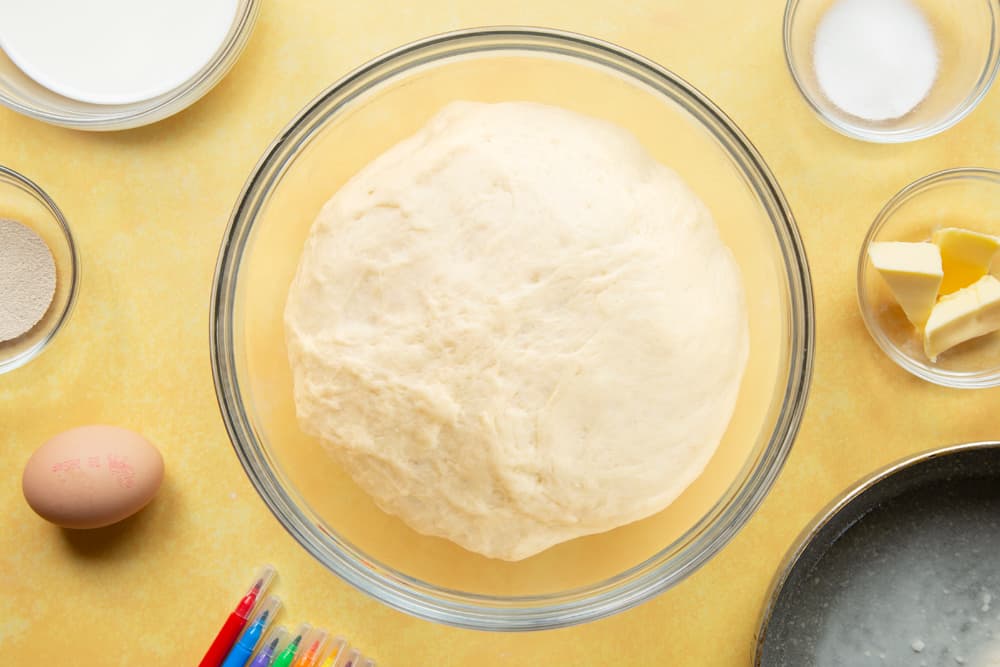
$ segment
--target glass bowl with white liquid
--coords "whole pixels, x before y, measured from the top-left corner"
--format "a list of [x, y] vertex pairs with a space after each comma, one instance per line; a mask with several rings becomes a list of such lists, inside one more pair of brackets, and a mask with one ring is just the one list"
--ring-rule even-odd
[[1000, 0], [964, 0], [960, 2], [941, 2], [937, 0], [788, 0], [784, 14], [783, 37], [786, 62], [795, 83], [808, 104], [828, 126], [850, 137], [876, 143], [901, 143], [927, 138], [948, 129], [970, 114], [989, 90], [1000, 66]]
[[[133, 49], [141, 35], [129, 33], [128, 26], [136, 23], [160, 38], [159, 50], [149, 49], [150, 67], [130, 68], [131, 74], [106, 83], [120, 88], [110, 92], [99, 87], [106, 82], [96, 67], [80, 68], [73, 65], [73, 53], [57, 49], [60, 33], [73, 43], [90, 38], [65, 18], [46, 27], [36, 13], [49, 7], [49, 3], [11, 3], [0, 11], [19, 14], [17, 29], [11, 27], [11, 21], [0, 27], [0, 103], [24, 115], [52, 124], [75, 129], [101, 131], [122, 130], [154, 123], [187, 108], [211, 90], [231, 69], [249, 40], [260, 8], [260, 0], [218, 0], [213, 4], [214, 18], [225, 22], [204, 31], [198, 40], [170, 40], [170, 30], [155, 32], [155, 21], [143, 13], [162, 13], [174, 30], [185, 31], [183, 11], [170, 3], [124, 3], [121, 7], [131, 13], [117, 25], [104, 20], [98, 25], [108, 27], [105, 39], [121, 39], [122, 49]], [[91, 58], [115, 59], [114, 49], [104, 49], [97, 57], [92, 47]], [[85, 17], [88, 3], [67, 3]], [[33, 34], [44, 27], [45, 40], [37, 39]], [[189, 33], [193, 21], [198, 23], [200, 16], [190, 16], [188, 23]], [[196, 55], [183, 50], [194, 47], [200, 49]], [[184, 6], [198, 7], [197, 1], [190, 1]], [[107, 10], [115, 5], [104, 3], [101, 8]], [[134, 53], [145, 54], [148, 49], [140, 48]]]
[[[236, 453], [261, 497], [290, 534], [329, 570], [380, 602], [421, 618], [468, 628], [509, 631], [554, 628], [601, 618], [637, 605], [682, 581], [723, 548], [759, 506], [786, 459], [803, 414], [813, 358], [814, 315], [807, 262], [792, 215], [763, 159], [731, 120], [697, 90], [663, 67], [617, 46], [571, 33], [526, 28], [488, 28], [445, 34], [407, 45], [363, 65], [320, 94], [276, 138], [250, 176], [224, 236], [214, 284], [211, 320], [211, 355], [219, 405]], [[441, 107], [456, 100], [540, 102], [606, 120], [631, 131], [654, 157], [677, 172], [710, 209], [724, 241], [732, 249], [745, 283], [751, 343], [748, 365], [729, 428], [703, 474], [666, 509], [646, 519], [603, 533], [568, 541], [517, 563], [485, 558], [442, 539], [420, 535], [380, 509], [297, 423], [283, 324], [286, 296], [310, 227], [325, 201], [366, 164], [425, 124]]]

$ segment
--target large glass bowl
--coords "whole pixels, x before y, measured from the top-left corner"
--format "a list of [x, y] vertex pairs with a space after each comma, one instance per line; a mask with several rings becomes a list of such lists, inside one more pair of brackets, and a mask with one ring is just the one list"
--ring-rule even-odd
[[[751, 516], [774, 481], [791, 447], [805, 404], [813, 351], [813, 309], [807, 263], [789, 208], [761, 157], [734, 124], [700, 93], [664, 68], [618, 47], [581, 36], [548, 30], [495, 28], [450, 33], [402, 47], [350, 73], [307, 106], [269, 147], [240, 195], [221, 248], [212, 301], [211, 350], [218, 399], [233, 445], [253, 484], [277, 518], [302, 546], [337, 575], [384, 603], [423, 618], [463, 627], [492, 630], [544, 629], [585, 622], [629, 608], [678, 583], [719, 551]], [[365, 164], [417, 129], [444, 104], [457, 99], [484, 101], [525, 100], [550, 104], [606, 119], [632, 131], [659, 160], [675, 169], [710, 207], [724, 238], [736, 255], [746, 285], [751, 336], [750, 360], [730, 428], [701, 478], [660, 514], [606, 533], [577, 539], [516, 563], [487, 559], [439, 539], [420, 535], [380, 510], [323, 451], [319, 443], [298, 430], [282, 322], [287, 291], [311, 223], [324, 202]]]

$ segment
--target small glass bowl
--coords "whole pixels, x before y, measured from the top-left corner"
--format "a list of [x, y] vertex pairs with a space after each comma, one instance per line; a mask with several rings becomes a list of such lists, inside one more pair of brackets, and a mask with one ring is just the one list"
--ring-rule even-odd
[[173, 90], [153, 98], [132, 103], [110, 105], [87, 103], [65, 97], [44, 87], [29, 77], [0, 50], [0, 103], [22, 114], [55, 125], [81, 130], [104, 131], [122, 130], [150, 124], [170, 116], [188, 107], [207, 93], [227, 74], [242, 52], [250, 37], [259, 11], [260, 0], [239, 0], [234, 21], [225, 39], [213, 57], [190, 79]]
[[66, 219], [51, 198], [35, 183], [13, 170], [0, 165], [0, 219], [10, 219], [27, 226], [44, 240], [52, 253], [56, 269], [56, 288], [51, 304], [42, 319], [31, 329], [20, 337], [0, 343], [0, 374], [13, 370], [27, 363], [41, 353], [68, 319], [76, 299], [79, 284], [80, 264], [75, 244]]
[[[400, 48], [358, 68], [317, 97], [276, 138], [250, 176], [223, 239], [214, 284], [211, 319], [211, 355], [218, 402], [235, 451], [261, 497], [289, 533], [327, 568], [377, 600], [421, 618], [467, 628], [502, 631], [549, 629], [597, 619], [630, 608], [680, 582], [720, 550], [749, 518], [768, 491], [789, 452], [804, 410], [814, 351], [814, 312], [806, 258], [791, 213], [774, 178], [753, 146], [732, 122], [697, 90], [661, 66], [616, 46], [579, 35], [549, 30], [495, 27], [439, 35]], [[550, 104], [611, 121], [633, 132], [656, 158], [676, 169], [707, 204], [743, 273], [751, 335], [749, 361], [730, 427], [704, 473], [662, 513], [614, 530], [573, 540], [516, 563], [487, 559], [446, 541], [418, 534], [397, 519], [381, 511], [314, 438], [301, 433], [296, 418], [282, 317], [289, 285], [311, 225], [324, 202], [361, 168], [420, 127], [444, 105], [457, 99], [490, 102], [517, 100]]]
[[937, 78], [928, 96], [910, 112], [897, 119], [882, 121], [871, 121], [845, 112], [831, 102], [819, 86], [813, 66], [813, 45], [819, 21], [836, 0], [788, 0], [784, 17], [783, 33], [786, 62], [796, 84], [807, 102], [826, 124], [849, 137], [876, 143], [900, 143], [927, 138], [952, 127], [972, 111], [985, 95], [996, 76], [1000, 59], [998, 24], [1000, 20], [1000, 0], [966, 0], [944, 3], [939, 0], [911, 0], [923, 13], [932, 27], [937, 42], [939, 58]]
[[882, 241], [929, 241], [934, 230], [941, 227], [956, 227], [1000, 236], [1000, 171], [981, 168], [957, 168], [938, 172], [920, 179], [904, 188], [887, 203], [875, 219], [862, 245], [858, 261], [857, 286], [859, 305], [866, 326], [875, 341], [894, 362], [918, 377], [939, 385], [957, 388], [982, 388], [1000, 386], [1000, 333], [993, 333], [962, 344], [941, 354], [936, 362], [931, 362], [924, 354], [920, 335], [907, 319], [868, 257], [870, 243]]

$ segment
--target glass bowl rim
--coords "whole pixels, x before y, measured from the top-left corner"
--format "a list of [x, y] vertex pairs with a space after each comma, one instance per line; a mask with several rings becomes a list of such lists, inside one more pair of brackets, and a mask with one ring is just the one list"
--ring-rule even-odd
[[192, 77], [172, 90], [151, 99], [122, 105], [85, 104], [88, 109], [86, 113], [62, 112], [23, 103], [7, 94], [4, 88], [0, 86], [0, 103], [14, 111], [31, 118], [57, 126], [80, 130], [99, 131], [113, 131], [134, 128], [154, 123], [180, 112], [196, 102], [218, 84], [235, 64], [249, 40], [258, 17], [262, 0], [240, 0], [230, 33], [209, 61]]
[[[815, 328], [812, 289], [805, 252], [788, 204], [762, 157], [734, 123], [690, 84], [654, 62], [611, 43], [570, 32], [544, 28], [499, 26], [458, 30], [418, 40], [381, 55], [340, 78], [305, 106], [269, 145], [239, 195], [222, 240], [213, 285], [210, 319], [210, 351], [217, 399], [230, 440], [251, 482], [278, 521], [308, 552], [341, 579], [392, 608], [424, 619], [470, 629], [505, 631], [551, 629], [603, 618], [646, 601], [695, 571], [728, 542], [756, 510], [782, 468], [801, 422], [813, 366]], [[782, 401], [767, 443], [734, 495], [717, 513], [697, 545], [678, 568], [672, 561], [655, 565], [656, 559], [686, 538], [682, 537], [649, 559], [610, 579], [574, 590], [545, 595], [504, 597], [452, 591], [418, 580], [351, 552], [352, 546], [341, 539], [337, 545], [302, 512], [273, 472], [239, 395], [233, 321], [240, 262], [257, 213], [299, 148], [339, 107], [388, 77], [414, 68], [412, 62], [395, 71], [398, 61], [439, 48], [447, 50], [428, 59], [433, 63], [465, 53], [533, 50], [582, 60], [581, 51], [604, 67], [634, 68], [662, 86], [658, 93], [668, 97], [670, 90], [694, 107], [687, 113], [701, 112], [705, 131], [712, 132], [734, 160], [742, 160], [743, 174], [768, 214], [785, 269], [789, 315], [789, 357]], [[489, 43], [477, 50], [468, 44], [479, 40]]]
[[0, 164], [0, 185], [5, 180], [12, 181], [8, 185], [19, 188], [34, 198], [44, 206], [61, 231], [69, 257], [70, 272], [67, 299], [58, 317], [41, 338], [30, 347], [10, 359], [0, 359], [0, 375], [17, 369], [34, 359], [44, 351], [52, 340], [68, 321], [76, 303], [81, 277], [80, 261], [77, 247], [68, 222], [61, 210], [51, 197], [35, 182], [12, 168]]
[[792, 53], [791, 45], [795, 15], [799, 5], [809, 0], [787, 0], [783, 20], [783, 48], [786, 65], [799, 93], [813, 111], [827, 126], [848, 137], [866, 142], [887, 144], [904, 143], [928, 138], [945, 131], [957, 124], [975, 109], [990, 90], [1000, 67], [1000, 40], [997, 35], [1000, 30], [1000, 0], [982, 0], [989, 9], [991, 16], [989, 50], [985, 65], [969, 94], [944, 117], [926, 126], [902, 131], [869, 129], [860, 125], [843, 122], [833, 117], [808, 93], [799, 74], [799, 65]]
[[945, 387], [961, 389], [980, 389], [1000, 386], [1000, 367], [977, 372], [955, 372], [931, 367], [912, 358], [897, 347], [886, 335], [870, 313], [871, 309], [865, 294], [865, 286], [869, 269], [867, 254], [869, 246], [900, 207], [934, 187], [953, 181], [975, 180], [1000, 188], [1000, 170], [981, 167], [956, 167], [933, 172], [910, 183], [890, 198], [874, 219], [862, 243], [858, 259], [856, 278], [857, 300], [864, 324], [872, 338], [883, 352], [899, 366], [920, 379]]

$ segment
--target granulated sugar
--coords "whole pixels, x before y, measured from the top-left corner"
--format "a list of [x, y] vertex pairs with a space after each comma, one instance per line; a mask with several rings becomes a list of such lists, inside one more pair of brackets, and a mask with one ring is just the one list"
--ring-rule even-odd
[[12, 340], [28, 332], [42, 319], [52, 302], [56, 285], [56, 271], [54, 259], [48, 246], [36, 233], [20, 223], [10, 220], [0, 219], [0, 342]]
[[814, 67], [819, 85], [826, 97], [840, 109], [852, 115], [871, 121], [883, 121], [899, 118], [910, 112], [928, 95], [937, 77], [939, 55], [933, 31], [921, 10], [909, 0], [839, 0], [823, 16], [818, 26], [814, 47]]

